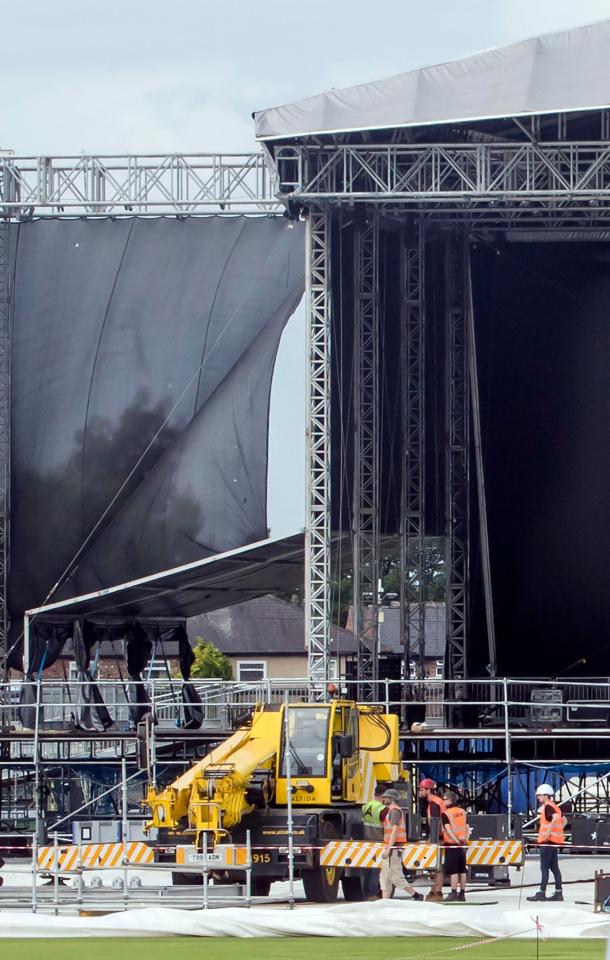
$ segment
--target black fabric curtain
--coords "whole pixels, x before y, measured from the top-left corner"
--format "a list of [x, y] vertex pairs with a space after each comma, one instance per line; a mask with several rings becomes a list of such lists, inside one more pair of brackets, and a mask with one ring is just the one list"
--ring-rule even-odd
[[[273, 366], [282, 329], [302, 296], [304, 281], [303, 227], [276, 217], [235, 217], [134, 219], [36, 220], [13, 227], [14, 331], [12, 346], [12, 531], [8, 601], [13, 619], [40, 602], [66, 569], [71, 576], [52, 599], [78, 595], [260, 540], [267, 533], [266, 500], [268, 409]], [[70, 562], [89, 538], [75, 565]]]

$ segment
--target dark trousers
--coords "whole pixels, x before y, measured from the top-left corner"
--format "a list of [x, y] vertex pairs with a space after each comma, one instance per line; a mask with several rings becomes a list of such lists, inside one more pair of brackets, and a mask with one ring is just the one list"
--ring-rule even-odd
[[380, 896], [380, 891], [379, 876], [380, 872], [378, 869], [371, 868], [364, 871], [364, 893], [365, 897]]
[[562, 890], [562, 878], [558, 862], [559, 847], [557, 845], [549, 844], [539, 846], [540, 855], [541, 875], [541, 880], [540, 889], [544, 892], [548, 884], [549, 877], [549, 873], [553, 873], [556, 891]]

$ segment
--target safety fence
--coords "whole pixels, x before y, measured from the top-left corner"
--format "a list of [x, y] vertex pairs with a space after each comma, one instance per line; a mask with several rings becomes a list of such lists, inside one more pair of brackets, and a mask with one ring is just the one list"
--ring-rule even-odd
[[[148, 684], [109, 680], [98, 681], [98, 688], [109, 715], [104, 726], [92, 707], [87, 683], [43, 679], [39, 682], [0, 684], [0, 735], [3, 739], [3, 765], [0, 774], [0, 811], [3, 821], [31, 830], [42, 785], [44, 764], [96, 763], [98, 771], [106, 771], [106, 784], [114, 778], [109, 771], [125, 759], [133, 766], [142, 765], [142, 729], [146, 729], [148, 773], [154, 781], [159, 768], [184, 767], [192, 754], [186, 749], [167, 755], [167, 745], [175, 740], [184, 744], [201, 729], [212, 743], [216, 732], [220, 740], [245, 719], [256, 703], [313, 701], [321, 696], [319, 686], [297, 677], [245, 683], [198, 679], [192, 683], [199, 702], [196, 720], [186, 712], [183, 681], [151, 679]], [[464, 785], [469, 796], [493, 794], [493, 808], [511, 817], [513, 812], [529, 808], [532, 777], [544, 775], [554, 763], [553, 743], [577, 733], [579, 742], [591, 741], [593, 745], [609, 731], [610, 680], [602, 679], [562, 682], [531, 680], [444, 681], [437, 679], [400, 681], [380, 680], [375, 685], [375, 701], [381, 709], [401, 716], [404, 762], [415, 776], [421, 771], [443, 782]], [[610, 810], [610, 788], [604, 762], [590, 763], [586, 769], [577, 756], [565, 759], [566, 767], [575, 762], [574, 776], [559, 774], [552, 781], [579, 813]], [[526, 738], [536, 743], [540, 762], [525, 775], [515, 759], [515, 744]], [[337, 680], [333, 694], [361, 700], [368, 689], [354, 681]], [[473, 747], [448, 761], [440, 756], [456, 738]], [[428, 711], [431, 693], [443, 712], [442, 720], [431, 720]], [[419, 754], [419, 743], [426, 748], [425, 756]], [[99, 794], [98, 786], [86, 789]], [[487, 763], [490, 773], [481, 773]]]
[[[374, 691], [373, 702], [406, 718], [418, 714], [420, 722], [430, 721], [436, 730], [459, 727], [472, 729], [557, 727], [596, 729], [602, 726], [610, 727], [610, 677], [566, 682], [562, 681], [520, 679], [444, 680], [433, 678], [400, 680], [386, 679], [364, 684], [346, 678], [333, 683], [339, 695], [365, 702], [370, 699], [370, 689]], [[0, 726], [13, 725], [16, 729], [32, 727], [36, 721], [49, 725], [75, 726], [82, 718], [94, 726], [96, 704], [91, 698], [91, 683], [43, 679], [30, 682], [15, 681], [0, 684]], [[245, 712], [259, 702], [280, 703], [287, 693], [290, 700], [308, 701], [326, 698], [326, 691], [304, 678], [278, 678], [246, 683], [237, 681], [193, 680], [189, 685], [194, 692], [197, 724], [228, 729]], [[188, 703], [184, 695], [186, 683], [182, 680], [153, 678], [147, 681], [97, 680], [96, 685], [113, 727], [128, 729], [145, 713], [152, 713], [157, 724], [170, 728], [184, 726]]]

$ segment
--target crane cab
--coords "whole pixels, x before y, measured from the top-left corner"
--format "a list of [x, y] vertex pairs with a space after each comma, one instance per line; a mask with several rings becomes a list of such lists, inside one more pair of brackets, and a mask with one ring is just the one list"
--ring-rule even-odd
[[293, 804], [300, 806], [327, 806], [336, 802], [359, 802], [362, 791], [362, 776], [359, 748], [359, 720], [357, 704], [347, 701], [335, 701], [328, 703], [289, 705], [287, 722], [282, 714], [281, 737], [276, 785], [276, 803], [284, 806], [288, 800], [288, 776], [289, 774]]

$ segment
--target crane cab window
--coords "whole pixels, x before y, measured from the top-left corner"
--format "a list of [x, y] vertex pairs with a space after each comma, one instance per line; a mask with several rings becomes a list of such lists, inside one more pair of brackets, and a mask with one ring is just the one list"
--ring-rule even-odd
[[[330, 707], [288, 707], [288, 722], [290, 753], [290, 769], [291, 777], [325, 777], [327, 773], [328, 732], [330, 713]], [[282, 736], [282, 753], [281, 776], [286, 776], [286, 740], [284, 728]]]

